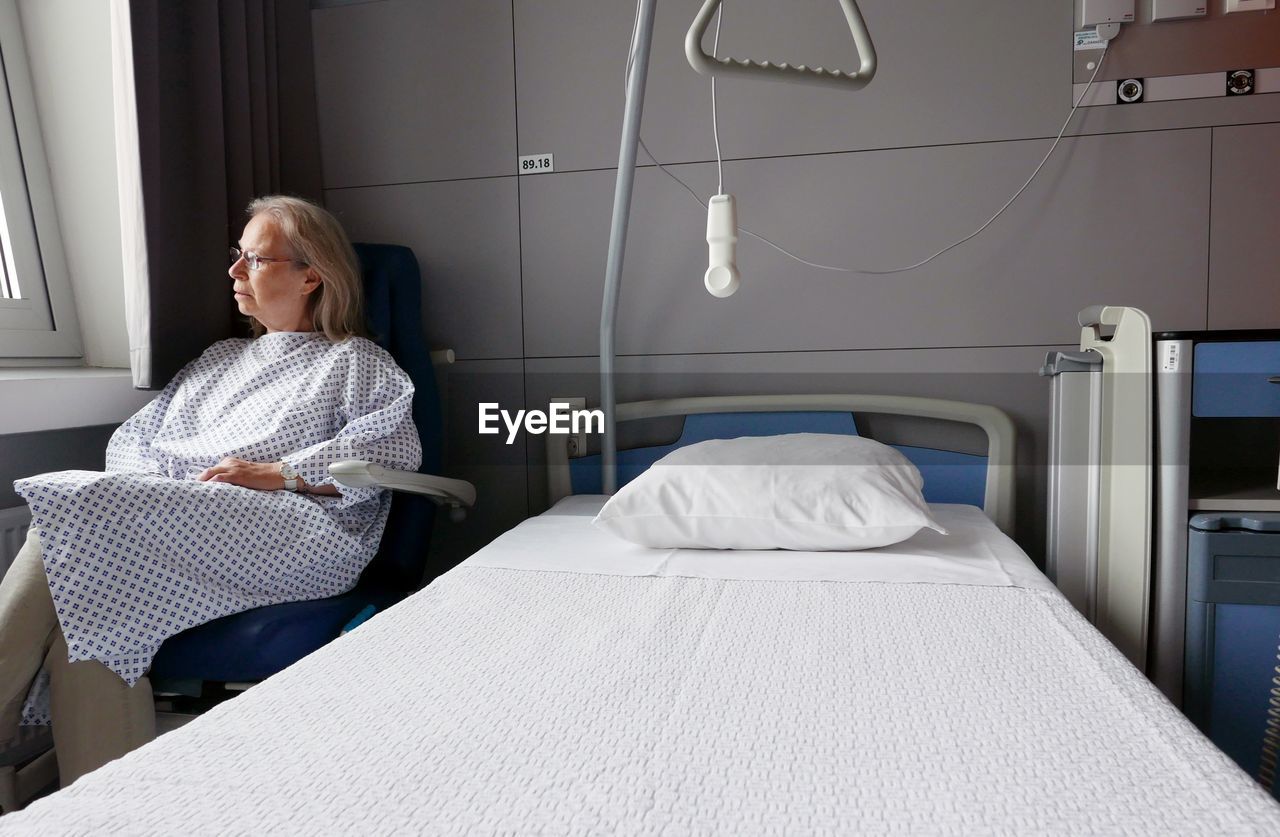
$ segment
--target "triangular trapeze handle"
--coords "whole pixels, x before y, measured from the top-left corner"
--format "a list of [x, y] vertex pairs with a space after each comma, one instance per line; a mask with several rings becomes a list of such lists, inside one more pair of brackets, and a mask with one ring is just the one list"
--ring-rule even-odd
[[770, 80], [817, 84], [855, 90], [862, 89], [875, 75], [877, 58], [872, 41], [855, 0], [839, 0], [849, 25], [860, 64], [859, 69], [852, 73], [820, 67], [792, 66], [785, 62], [775, 64], [768, 61], [759, 62], [728, 57], [716, 58], [706, 53], [702, 47], [702, 40], [722, 0], [706, 0], [690, 28], [685, 38], [685, 52], [690, 65], [699, 73], [711, 76], [731, 75]]

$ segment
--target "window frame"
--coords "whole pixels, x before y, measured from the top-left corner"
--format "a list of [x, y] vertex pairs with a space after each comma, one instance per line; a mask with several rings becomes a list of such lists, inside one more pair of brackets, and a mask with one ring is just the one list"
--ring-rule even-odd
[[0, 188], [7, 197], [0, 211], [0, 220], [9, 223], [4, 256], [15, 269], [23, 299], [0, 299], [0, 365], [62, 365], [83, 358], [81, 336], [42, 137], [17, 0], [0, 0]]

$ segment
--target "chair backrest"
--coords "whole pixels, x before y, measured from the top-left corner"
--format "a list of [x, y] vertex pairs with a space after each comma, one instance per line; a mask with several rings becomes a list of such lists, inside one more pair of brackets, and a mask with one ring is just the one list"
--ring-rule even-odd
[[[413, 417], [423, 446], [421, 473], [439, 473], [442, 465], [442, 421], [439, 394], [429, 352], [422, 333], [421, 280], [417, 260], [411, 249], [398, 245], [354, 244], [363, 272], [367, 321], [372, 339], [388, 351], [415, 384]], [[417, 589], [424, 577], [427, 563], [427, 550], [435, 516], [435, 506], [423, 497], [396, 494], [379, 551], [361, 576], [360, 586], [407, 593]]]

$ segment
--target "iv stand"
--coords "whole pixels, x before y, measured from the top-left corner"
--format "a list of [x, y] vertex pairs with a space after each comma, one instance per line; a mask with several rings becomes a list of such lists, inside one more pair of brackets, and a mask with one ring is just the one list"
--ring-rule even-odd
[[631, 74], [628, 79], [609, 242], [600, 325], [601, 404], [604, 415], [604, 430], [602, 450], [603, 492], [610, 495], [617, 490], [616, 394], [614, 379], [616, 343], [615, 328], [632, 196], [641, 119], [657, 0], [640, 0]]

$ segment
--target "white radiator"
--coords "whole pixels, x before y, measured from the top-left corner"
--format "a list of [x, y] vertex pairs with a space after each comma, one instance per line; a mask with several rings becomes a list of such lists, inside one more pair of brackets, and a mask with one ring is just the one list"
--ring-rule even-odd
[[22, 506], [0, 510], [0, 578], [6, 573], [25, 541], [30, 521], [30, 513], [28, 507]]

